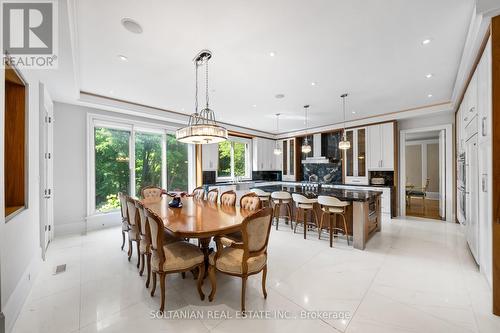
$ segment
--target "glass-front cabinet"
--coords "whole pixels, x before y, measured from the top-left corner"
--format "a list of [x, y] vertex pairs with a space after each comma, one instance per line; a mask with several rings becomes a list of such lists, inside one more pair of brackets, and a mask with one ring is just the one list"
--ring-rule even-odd
[[285, 181], [296, 181], [295, 162], [295, 138], [290, 139], [284, 139], [282, 143], [282, 175], [283, 173], [282, 179]]
[[350, 129], [346, 130], [346, 135], [347, 139], [350, 143], [350, 148], [346, 150], [344, 154], [345, 162], [345, 183], [350, 184], [359, 184], [368, 185], [368, 177], [366, 155], [366, 143], [367, 131], [365, 127], [361, 128]]

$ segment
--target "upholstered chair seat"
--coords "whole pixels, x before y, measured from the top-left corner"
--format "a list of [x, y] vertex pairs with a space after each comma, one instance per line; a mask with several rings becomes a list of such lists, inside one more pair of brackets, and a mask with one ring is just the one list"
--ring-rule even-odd
[[344, 209], [343, 208], [333, 207], [324, 207], [321, 209], [325, 212], [336, 213], [343, 213], [344, 211]]
[[[204, 255], [198, 246], [184, 241], [171, 243], [163, 245], [163, 250], [165, 255], [165, 259], [162, 270], [167, 271], [181, 271], [200, 264], [204, 262]], [[151, 265], [154, 270], [160, 270], [159, 263], [160, 261], [158, 255], [154, 252], [152, 258]]]
[[[242, 265], [244, 250], [242, 249], [237, 249], [229, 247], [225, 247], [221, 251], [219, 259], [215, 263], [215, 253], [212, 253], [209, 258], [210, 264], [215, 266], [219, 271], [234, 274], [242, 274]], [[266, 264], [267, 258], [267, 254], [261, 254], [261, 255], [254, 257], [249, 258], [247, 262], [248, 268], [248, 273], [253, 273], [261, 271]], [[222, 243], [230, 244], [228, 239]]]

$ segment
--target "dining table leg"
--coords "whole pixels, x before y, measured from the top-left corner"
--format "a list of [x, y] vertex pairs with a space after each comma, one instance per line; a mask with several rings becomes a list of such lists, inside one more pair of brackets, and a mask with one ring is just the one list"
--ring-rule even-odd
[[211, 238], [200, 238], [200, 243], [201, 249], [204, 255], [205, 263], [205, 271], [204, 278], [206, 278], [208, 274], [209, 262], [209, 256], [211, 252], [211, 248], [210, 250], [209, 246], [211, 239]]

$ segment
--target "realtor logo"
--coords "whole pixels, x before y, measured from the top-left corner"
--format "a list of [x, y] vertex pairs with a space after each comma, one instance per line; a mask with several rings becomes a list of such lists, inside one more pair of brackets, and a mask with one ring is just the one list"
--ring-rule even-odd
[[54, 68], [56, 63], [57, 29], [56, 18], [57, 20], [56, 3], [53, 1], [36, 1], [29, 2], [10, 0], [2, 1], [2, 18], [4, 58], [4, 64], [8, 63], [18, 67]]

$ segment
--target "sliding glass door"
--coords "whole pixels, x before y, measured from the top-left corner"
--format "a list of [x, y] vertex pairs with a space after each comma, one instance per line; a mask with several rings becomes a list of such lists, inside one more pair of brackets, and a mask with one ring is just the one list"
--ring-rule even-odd
[[156, 186], [161, 187], [163, 183], [162, 180], [162, 156], [163, 134], [156, 134], [136, 132], [135, 135], [135, 195], [140, 197], [141, 189], [147, 186]]

